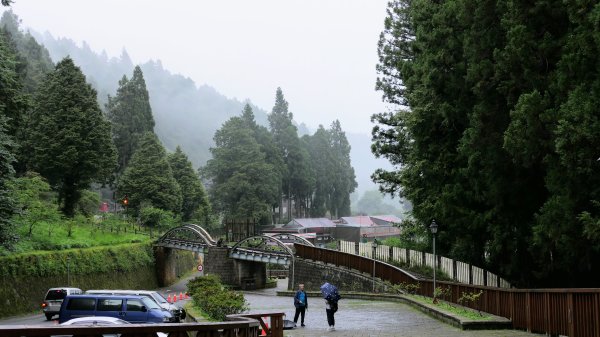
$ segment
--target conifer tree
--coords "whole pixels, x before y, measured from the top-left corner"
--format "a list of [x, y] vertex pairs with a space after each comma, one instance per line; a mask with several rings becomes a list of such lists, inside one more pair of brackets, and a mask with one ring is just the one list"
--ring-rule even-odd
[[265, 154], [256, 138], [256, 131], [253, 127], [253, 115], [250, 110], [246, 108], [243, 117], [231, 117], [214, 135], [215, 147], [210, 149], [213, 157], [202, 170], [203, 175], [210, 180], [211, 185], [210, 194], [213, 207], [219, 212], [226, 216], [236, 218], [257, 218], [270, 217], [272, 206], [277, 201], [278, 189], [280, 182], [277, 168], [268, 162]]
[[[12, 165], [15, 159], [11, 151], [14, 145], [5, 130], [6, 118], [0, 114], [0, 246], [10, 250], [18, 238], [14, 232], [14, 225], [11, 219], [15, 211], [14, 201], [10, 195], [8, 189], [8, 184], [13, 178], [14, 170]], [[0, 74], [6, 71], [0, 63]], [[2, 57], [1, 50], [0, 51], [0, 58]], [[0, 110], [2, 107], [2, 103], [0, 103]]]
[[131, 159], [130, 163], [118, 182], [117, 188], [120, 196], [127, 196], [129, 201], [129, 209], [135, 212], [139, 211], [142, 204], [146, 202], [157, 208], [179, 214], [182, 206], [182, 196], [181, 189], [174, 176], [167, 157], [166, 151], [154, 133], [150, 132], [146, 132], [140, 139], [138, 147]]
[[173, 172], [173, 176], [180, 186], [182, 194], [182, 202], [181, 213], [183, 221], [188, 221], [194, 219], [208, 225], [211, 209], [208, 199], [199, 176], [193, 168], [191, 163], [186, 155], [179, 145], [174, 153], [168, 156], [170, 166]]
[[75, 205], [80, 197], [80, 191], [89, 187], [92, 182], [108, 182], [115, 165], [116, 154], [110, 135], [110, 125], [97, 103], [96, 91], [86, 82], [85, 77], [71, 59], [67, 57], [58, 63], [55, 70], [47, 76], [35, 97], [33, 110], [27, 120], [29, 130], [27, 141], [30, 152], [30, 166], [45, 177], [58, 193], [63, 212], [68, 216], [73, 216]]
[[142, 71], [138, 65], [134, 70], [132, 78], [129, 81], [125, 75], [119, 82], [119, 86], [115, 97], [109, 97], [106, 107], [108, 117], [112, 125], [113, 138], [118, 154], [118, 172], [122, 173], [127, 166], [133, 154], [137, 149], [139, 138], [147, 132], [154, 132], [155, 123], [152, 114], [149, 97]]

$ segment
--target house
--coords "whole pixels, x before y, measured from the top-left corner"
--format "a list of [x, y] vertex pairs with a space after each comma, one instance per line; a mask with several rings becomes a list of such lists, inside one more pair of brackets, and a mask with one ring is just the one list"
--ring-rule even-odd
[[369, 241], [376, 239], [384, 239], [388, 237], [398, 236], [401, 232], [400, 228], [396, 226], [401, 222], [401, 219], [392, 215], [383, 215], [379, 216], [364, 216], [344, 217], [340, 218], [340, 222], [337, 224], [333, 234], [336, 240], [342, 240], [356, 242], [368, 240]]

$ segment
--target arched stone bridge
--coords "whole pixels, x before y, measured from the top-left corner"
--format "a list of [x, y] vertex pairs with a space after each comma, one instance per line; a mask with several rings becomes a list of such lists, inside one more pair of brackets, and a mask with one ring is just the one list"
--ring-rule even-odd
[[314, 246], [311, 242], [299, 236], [292, 234], [260, 235], [247, 238], [230, 247], [221, 245], [215, 240], [210, 235], [204, 228], [195, 224], [187, 224], [170, 230], [157, 240], [154, 245], [160, 284], [168, 284], [174, 277], [170, 264], [175, 264], [172, 249], [192, 251], [200, 255], [199, 261], [203, 261], [204, 272], [219, 275], [223, 282], [243, 287], [264, 287], [266, 280], [266, 263], [282, 265], [291, 268], [291, 279], [294, 278], [293, 268], [295, 250], [294, 243], [299, 243], [309, 246]]

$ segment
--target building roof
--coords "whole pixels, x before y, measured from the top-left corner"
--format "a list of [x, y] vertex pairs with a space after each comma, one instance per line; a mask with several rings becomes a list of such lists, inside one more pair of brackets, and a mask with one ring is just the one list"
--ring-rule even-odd
[[331, 227], [335, 227], [335, 224], [330, 219], [326, 218], [301, 218], [299, 219], [294, 219], [287, 224], [282, 227], [285, 228], [316, 228]]
[[399, 224], [403, 221], [399, 217], [392, 215], [377, 215], [375, 216], [371, 216], [372, 220], [379, 225], [390, 225]]
[[351, 217], [341, 217], [342, 223], [340, 223], [341, 226], [362, 227], [369, 226], [373, 226], [378, 225], [368, 216], [355, 216]]

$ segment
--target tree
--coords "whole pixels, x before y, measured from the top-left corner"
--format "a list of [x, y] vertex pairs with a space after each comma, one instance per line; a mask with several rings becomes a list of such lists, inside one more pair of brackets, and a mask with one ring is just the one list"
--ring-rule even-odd
[[28, 119], [29, 132], [27, 136], [28, 147], [31, 149], [29, 165], [42, 175], [58, 192], [63, 212], [70, 217], [74, 215], [74, 207], [80, 197], [80, 191], [89, 187], [92, 182], [103, 182], [109, 179], [115, 165], [116, 154], [114, 146], [110, 138], [110, 125], [99, 108], [95, 90], [85, 81], [85, 77], [70, 58], [66, 58], [57, 64], [56, 69], [47, 76], [34, 100], [34, 107]]
[[15, 220], [19, 224], [28, 228], [28, 237], [32, 236], [34, 228], [42, 222], [55, 222], [60, 220], [60, 213], [57, 207], [55, 196], [49, 184], [39, 174], [32, 172], [28, 172], [23, 176], [15, 179], [10, 183], [9, 188], [10, 192], [14, 196], [17, 210]]
[[351, 215], [350, 202], [350, 195], [358, 185], [356, 182], [354, 170], [351, 164], [350, 155], [350, 146], [339, 121], [335, 120], [332, 124], [329, 132], [331, 144], [331, 153], [333, 154], [335, 169], [335, 175], [332, 195], [330, 200], [332, 213], [337, 217], [347, 216]]
[[210, 221], [211, 209], [207, 196], [199, 176], [193, 168], [191, 163], [186, 155], [178, 145], [175, 152], [168, 156], [170, 166], [173, 172], [173, 176], [180, 186], [182, 194], [182, 203], [181, 212], [183, 221], [188, 221], [194, 219], [200, 220], [207, 224]]
[[[8, 189], [8, 185], [13, 178], [14, 172], [12, 165], [15, 159], [14, 155], [12, 154], [11, 149], [14, 145], [12, 141], [5, 132], [5, 118], [0, 114], [0, 245], [7, 249], [12, 249], [14, 244], [18, 238], [14, 231], [14, 225], [11, 219], [15, 211], [14, 201]], [[5, 69], [0, 68], [0, 74], [5, 73]], [[2, 101], [0, 101], [0, 108], [2, 108]]]
[[297, 133], [297, 129], [293, 124], [293, 114], [288, 111], [288, 104], [283, 95], [281, 88], [277, 88], [275, 103], [271, 113], [268, 117], [270, 129], [273, 136], [273, 140], [279, 150], [279, 154], [283, 160], [284, 165], [280, 191], [280, 222], [283, 215], [281, 212], [283, 204], [283, 194], [285, 194], [288, 200], [288, 211], [287, 218], [292, 219], [292, 200], [294, 199], [296, 205], [303, 203], [302, 199], [306, 198], [307, 191], [311, 190], [313, 182], [308, 165], [308, 152], [303, 148]]
[[109, 97], [106, 107], [108, 117], [112, 124], [113, 138], [118, 154], [118, 172], [121, 173], [125, 170], [133, 154], [137, 150], [139, 139], [147, 132], [154, 132], [155, 123], [152, 114], [152, 110], [149, 101], [149, 97], [142, 71], [139, 66], [136, 66], [130, 81], [125, 75], [119, 82], [119, 86], [115, 97]]
[[154, 133], [150, 132], [146, 132], [140, 139], [138, 148], [132, 157], [129, 165], [120, 178], [117, 185], [117, 190], [121, 196], [128, 196], [129, 204], [128, 208], [136, 214], [138, 213], [143, 203], [147, 202], [153, 207], [179, 214], [182, 206], [182, 194], [181, 189], [174, 176], [167, 157], [166, 151]]
[[597, 55], [599, 51], [595, 7], [552, 0], [525, 2], [483, 0], [442, 2], [396, 0], [390, 3], [384, 30], [380, 38], [377, 88], [382, 92], [385, 101], [395, 105], [395, 111], [374, 114], [373, 153], [388, 158], [398, 169], [394, 171], [378, 170], [373, 176], [383, 191], [406, 197], [414, 206], [412, 214], [417, 225], [427, 226], [434, 216], [440, 225], [440, 252], [497, 271], [514, 283], [527, 286], [547, 286], [592, 285], [600, 280], [594, 273], [600, 253], [595, 227], [600, 214], [597, 203], [600, 198], [597, 149], [600, 144], [600, 124], [597, 117], [599, 83]]
[[270, 212], [273, 204], [277, 202], [278, 190], [281, 177], [278, 170], [266, 160], [266, 156], [256, 138], [255, 130], [252, 126], [253, 117], [247, 105], [245, 117], [231, 117], [214, 135], [215, 146], [211, 150], [213, 157], [201, 171], [204, 177], [208, 178], [211, 185], [210, 194], [213, 207], [224, 215], [233, 218], [255, 218], [270, 217]]

